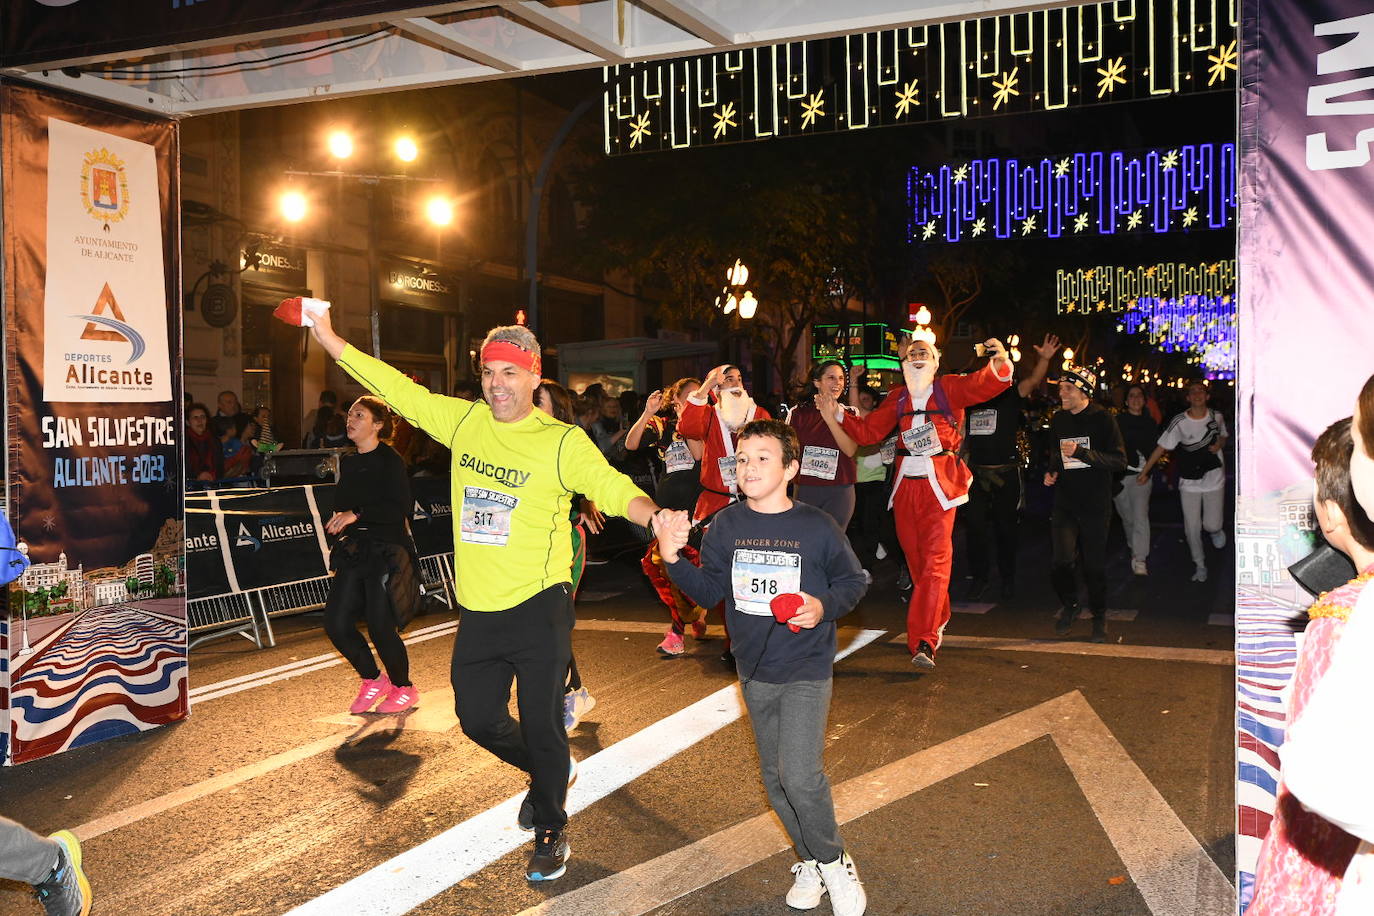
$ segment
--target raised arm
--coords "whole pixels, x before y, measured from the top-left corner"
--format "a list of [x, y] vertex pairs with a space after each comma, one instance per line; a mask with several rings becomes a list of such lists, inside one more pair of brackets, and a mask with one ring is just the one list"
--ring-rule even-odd
[[1050, 363], [1060, 346], [1060, 340], [1056, 335], [1046, 334], [1042, 344], [1033, 348], [1037, 356], [1036, 363], [1027, 377], [1018, 383], [1018, 394], [1023, 398], [1029, 397], [1045, 379]]
[[662, 405], [662, 390], [656, 390], [648, 396], [643, 412], [626, 434], [624, 442], [626, 449], [632, 451], [638, 450], [647, 425]]

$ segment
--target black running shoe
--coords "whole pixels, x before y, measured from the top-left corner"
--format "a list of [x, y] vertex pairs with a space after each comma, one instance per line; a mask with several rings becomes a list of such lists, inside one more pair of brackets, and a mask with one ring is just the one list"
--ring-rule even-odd
[[988, 582], [983, 579], [974, 578], [970, 580], [965, 589], [963, 600], [967, 602], [976, 602], [982, 597], [988, 586]]
[[536, 834], [534, 851], [527, 866], [527, 879], [531, 881], [544, 881], [556, 879], [564, 874], [570, 853], [570, 846], [564, 829], [554, 828], [540, 828]]
[[930, 644], [925, 641], [919, 641], [916, 653], [912, 657], [912, 663], [916, 668], [929, 670], [935, 668], [935, 663], [934, 658], [935, 650]]
[[1061, 636], [1068, 635], [1072, 627], [1074, 621], [1080, 612], [1078, 606], [1066, 606], [1061, 609], [1056, 617], [1054, 625], [1054, 631], [1056, 635]]
[[1092, 630], [1090, 640], [1094, 643], [1105, 643], [1107, 639], [1107, 627], [1105, 614], [1094, 616], [1092, 622]]
[[736, 663], [735, 658], [731, 650], [727, 648], [723, 652], [720, 657], [721, 662], [732, 670], [736, 669]]
[[90, 912], [92, 901], [92, 892], [88, 881], [81, 867], [82, 857], [80, 845], [75, 835], [63, 829], [49, 837], [58, 843], [58, 862], [48, 877], [34, 887], [47, 916], [87, 916]]

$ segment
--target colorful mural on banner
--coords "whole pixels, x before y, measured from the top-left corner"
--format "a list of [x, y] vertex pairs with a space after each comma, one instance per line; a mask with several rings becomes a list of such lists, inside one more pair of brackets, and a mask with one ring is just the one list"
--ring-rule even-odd
[[8, 763], [18, 763], [184, 718], [188, 713], [178, 397], [180, 366], [177, 135], [174, 123], [130, 115], [96, 103], [6, 80], [3, 91], [3, 175], [7, 506], [17, 536], [32, 565], [8, 588]]
[[1237, 862], [1242, 911], [1254, 896], [1256, 862], [1275, 807], [1280, 746], [1286, 729], [1285, 690], [1291, 679], [1303, 614], [1311, 599], [1284, 571], [1310, 549], [1315, 533], [1311, 515], [1311, 444], [1328, 424], [1352, 413], [1356, 393], [1373, 368], [1374, 330], [1367, 319], [1369, 302], [1374, 300], [1374, 268], [1368, 241], [1374, 237], [1374, 162], [1374, 107], [1364, 96], [1374, 74], [1374, 22], [1367, 0], [1252, 0], [1245, 12], [1241, 102], [1240, 299], [1241, 340], [1237, 519], [1237, 685], [1238, 823]]
[[1164, 0], [1111, 0], [1107, 2], [774, 45], [668, 61], [638, 62], [606, 68], [603, 116], [606, 155], [660, 151], [820, 133], [998, 115], [1048, 111], [1211, 91], [1234, 91], [1237, 60], [1237, 0], [1186, 4]]

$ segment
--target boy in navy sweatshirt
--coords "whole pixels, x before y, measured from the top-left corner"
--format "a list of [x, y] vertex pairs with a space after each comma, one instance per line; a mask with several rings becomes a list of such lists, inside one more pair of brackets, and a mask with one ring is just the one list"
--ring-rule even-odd
[[[826, 512], [789, 499], [786, 486], [799, 472], [800, 448], [794, 429], [779, 420], [757, 420], [744, 425], [736, 449], [738, 487], [746, 499], [717, 513], [702, 542], [700, 568], [678, 558], [691, 530], [688, 514], [661, 509], [652, 522], [672, 581], [703, 608], [724, 600], [741, 688], [755, 734], [764, 785], [772, 805], [802, 860], [791, 868], [796, 878], [785, 900], [793, 909], [814, 909], [828, 891], [835, 916], [862, 916], [867, 896], [838, 834], [830, 787], [822, 759], [836, 645], [837, 619], [851, 611], [866, 591], [862, 569], [845, 536]], [[774, 619], [771, 600], [782, 594], [797, 595], [802, 603], [788, 623], [799, 628], [795, 633]]]

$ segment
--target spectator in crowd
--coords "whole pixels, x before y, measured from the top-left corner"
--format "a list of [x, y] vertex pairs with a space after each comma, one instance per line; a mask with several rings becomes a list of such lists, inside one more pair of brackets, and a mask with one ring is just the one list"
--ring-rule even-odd
[[304, 442], [304, 448], [317, 448], [322, 447], [319, 443], [324, 437], [326, 424], [329, 416], [338, 414], [338, 394], [332, 390], [326, 389], [320, 392], [316, 409], [307, 414], [304, 420], [304, 427], [307, 431]]
[[220, 442], [209, 429], [209, 412], [205, 404], [193, 403], [187, 411], [187, 422], [185, 448], [184, 448], [187, 480], [211, 483], [224, 477], [223, 451]]
[[212, 430], [220, 445], [223, 458], [223, 479], [232, 479], [247, 476], [251, 467], [252, 449], [242, 436], [251, 429], [252, 436], [257, 434], [251, 420], [241, 427], [232, 416], [217, 416], [213, 419]]
[[217, 401], [217, 408], [216, 417], [227, 417], [233, 419], [239, 427], [250, 418], [242, 409], [238, 395], [232, 391], [226, 390], [219, 393]]
[[272, 451], [278, 445], [278, 441], [274, 433], [272, 425], [272, 413], [270, 408], [264, 405], [258, 405], [252, 414], [252, 418], [257, 427], [257, 443], [266, 451]]
[[601, 398], [599, 416], [589, 432], [602, 454], [610, 458], [624, 437], [626, 430], [622, 422], [621, 403], [617, 398], [604, 394]]

